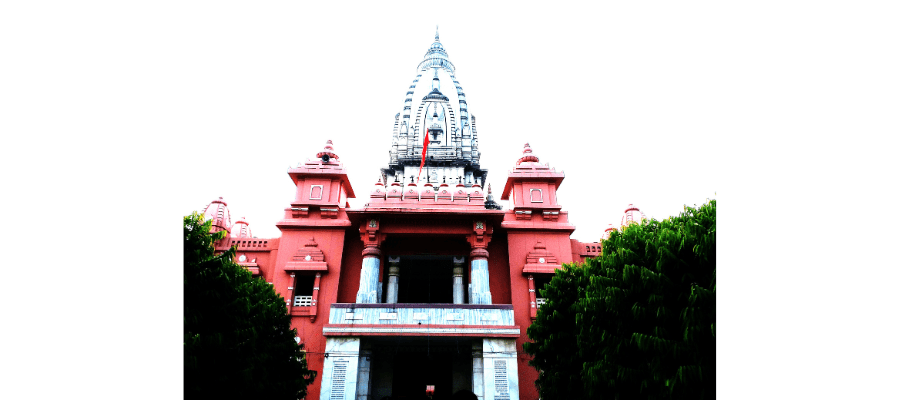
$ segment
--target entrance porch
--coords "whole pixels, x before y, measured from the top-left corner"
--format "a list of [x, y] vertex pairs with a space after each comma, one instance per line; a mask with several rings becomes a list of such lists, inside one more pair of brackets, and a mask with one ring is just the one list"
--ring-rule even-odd
[[515, 339], [497, 338], [407, 336], [403, 337], [328, 337], [326, 344], [326, 356], [322, 376], [321, 400], [380, 400], [386, 397], [393, 399], [425, 399], [427, 385], [434, 385], [433, 399], [451, 399], [452, 395], [461, 391], [474, 393], [480, 400], [518, 400], [518, 377]]

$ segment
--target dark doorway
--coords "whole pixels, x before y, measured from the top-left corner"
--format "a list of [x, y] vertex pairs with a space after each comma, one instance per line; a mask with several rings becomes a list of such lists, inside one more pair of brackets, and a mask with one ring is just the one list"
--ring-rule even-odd
[[422, 399], [427, 385], [434, 385], [436, 390], [433, 399], [450, 399], [452, 382], [452, 355], [448, 353], [436, 353], [429, 355], [418, 353], [400, 353], [395, 358], [395, 364], [393, 384], [393, 394], [395, 399]]
[[452, 270], [453, 264], [451, 256], [401, 256], [397, 303], [453, 303], [453, 281]]
[[412, 399], [419, 400], [425, 398], [426, 385], [435, 385], [434, 400], [451, 399], [452, 394], [460, 390], [472, 390], [472, 341], [467, 338], [445, 337], [393, 337], [367, 339], [371, 345], [373, 356], [371, 382], [373, 399], [380, 399], [388, 395], [393, 399]]

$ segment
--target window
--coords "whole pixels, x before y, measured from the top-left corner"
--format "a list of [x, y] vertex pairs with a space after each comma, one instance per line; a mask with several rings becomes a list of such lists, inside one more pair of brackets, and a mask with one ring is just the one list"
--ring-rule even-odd
[[310, 197], [309, 195], [310, 200], [318, 200], [322, 199], [323, 185], [312, 185], [310, 191]]
[[536, 307], [539, 308], [545, 303], [545, 299], [540, 292], [547, 287], [549, 283], [553, 276], [553, 274], [534, 274], [534, 281], [536, 301]]
[[295, 284], [293, 293], [294, 295], [294, 299], [293, 306], [298, 307], [307, 307], [312, 305], [313, 291], [315, 280], [315, 276], [311, 274], [298, 273], [295, 278]]
[[530, 189], [531, 197], [531, 202], [534, 203], [542, 203], [542, 193], [541, 189]]

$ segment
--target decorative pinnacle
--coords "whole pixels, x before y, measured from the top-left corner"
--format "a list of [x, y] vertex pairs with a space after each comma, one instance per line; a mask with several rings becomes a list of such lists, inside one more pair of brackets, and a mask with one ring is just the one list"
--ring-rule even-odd
[[532, 154], [532, 150], [529, 143], [525, 143], [523, 152], [523, 156], [517, 161], [516, 166], [524, 162], [534, 162], [536, 163], [540, 161], [536, 155]]
[[436, 25], [435, 41], [438, 42], [439, 42], [439, 36], [438, 29], [438, 25]]
[[339, 159], [339, 156], [334, 152], [333, 143], [329, 138], [326, 143], [324, 149], [320, 152], [316, 154], [316, 158], [321, 158], [324, 162], [328, 162], [330, 158]]

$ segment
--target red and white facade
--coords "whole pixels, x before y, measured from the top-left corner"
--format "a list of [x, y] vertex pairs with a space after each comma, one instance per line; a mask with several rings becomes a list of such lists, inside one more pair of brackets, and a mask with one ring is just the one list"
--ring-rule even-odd
[[[447, 398], [459, 391], [471, 391], [481, 399], [538, 399], [535, 383], [538, 372], [527, 364], [529, 358], [523, 351], [527, 330], [543, 300], [536, 293], [564, 263], [580, 262], [600, 254], [599, 242], [583, 243], [570, 238], [575, 229], [556, 197], [565, 175], [542, 163], [527, 144], [507, 177], [500, 199], [509, 201], [509, 210], [501, 210], [493, 201], [490, 188], [481, 188], [488, 171], [480, 169], [474, 120], [465, 107], [465, 97], [437, 36], [407, 97], [415, 99], [418, 76], [426, 75], [433, 81], [414, 118], [410, 100], [396, 119], [389, 167], [381, 170], [381, 178], [367, 194], [356, 194], [332, 141], [308, 160], [287, 172], [297, 190], [277, 225], [281, 238], [255, 239], [243, 218], [233, 224], [224, 199], [216, 199], [204, 211], [216, 230], [227, 230], [231, 234], [217, 244], [218, 251], [235, 246], [238, 263], [269, 283], [284, 297], [293, 325], [306, 349], [310, 369], [319, 371], [306, 399], [343, 399], [420, 398], [428, 385], [434, 386], [434, 399]], [[421, 162], [425, 135], [432, 135], [426, 159], [421, 181], [416, 173]], [[365, 195], [368, 201], [363, 208], [351, 209], [347, 199]], [[440, 89], [442, 79], [457, 90], [456, 96], [444, 96]], [[629, 221], [636, 221], [633, 209]]]

